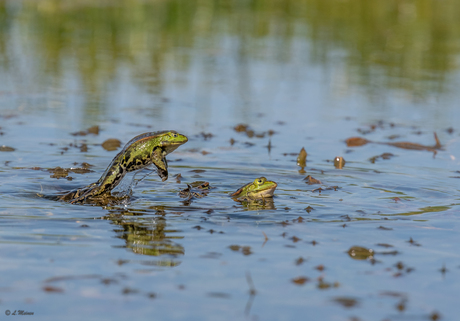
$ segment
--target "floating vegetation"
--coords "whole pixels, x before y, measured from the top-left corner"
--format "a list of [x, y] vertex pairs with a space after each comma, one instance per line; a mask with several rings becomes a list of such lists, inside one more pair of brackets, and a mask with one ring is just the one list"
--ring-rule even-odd
[[309, 185], [318, 184], [322, 184], [322, 182], [321, 181], [314, 178], [310, 175], [309, 175], [304, 178], [304, 180], [307, 182], [305, 183]]
[[118, 149], [121, 145], [121, 141], [117, 139], [111, 138], [106, 140], [102, 143], [102, 147], [107, 151], [113, 151]]
[[365, 260], [372, 259], [374, 255], [374, 250], [363, 247], [358, 246], [354, 246], [350, 248], [347, 253], [352, 259], [359, 260]]
[[71, 135], [76, 136], [85, 136], [89, 134], [98, 135], [99, 135], [99, 130], [100, 132], [99, 126], [95, 125], [97, 126], [93, 126], [85, 130], [77, 132], [71, 133]]
[[344, 165], [345, 167], [345, 163], [346, 163], [344, 158], [342, 157], [335, 157], [334, 162], [334, 167], [338, 169], [343, 169]]
[[383, 154], [369, 158], [371, 159], [368, 160], [372, 163], [374, 163], [379, 159], [387, 160], [390, 159], [390, 158], [395, 156], [394, 154], [390, 153], [383, 153]]
[[301, 168], [299, 171], [299, 173], [304, 174], [302, 173], [306, 173], [305, 172], [304, 168], [306, 167], [307, 156], [307, 152], [305, 150], [303, 146], [297, 158], [297, 166], [300, 166]]
[[[403, 149], [412, 150], [424, 150], [432, 152], [436, 154], [438, 150], [442, 150], [443, 147], [438, 138], [436, 133], [434, 133], [434, 139], [435, 137], [436, 144], [432, 146], [409, 142], [373, 142], [364, 138], [356, 137], [349, 138], [345, 141], [348, 147], [355, 147], [362, 146], [366, 144], [371, 143], [387, 145]], [[388, 154], [390, 153], [385, 153]]]
[[0, 152], [11, 152], [16, 150], [15, 148], [3, 145], [1, 146], [0, 147]]
[[303, 285], [307, 283], [310, 279], [308, 277], [302, 276], [298, 276], [300, 277], [297, 277], [291, 280], [292, 282], [293, 283], [297, 285]]

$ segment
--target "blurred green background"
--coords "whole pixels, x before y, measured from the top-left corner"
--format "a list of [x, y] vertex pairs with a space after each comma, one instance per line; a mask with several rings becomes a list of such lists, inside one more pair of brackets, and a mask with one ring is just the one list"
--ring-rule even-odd
[[[460, 45], [460, 2], [454, 0], [380, 1], [356, 0], [250, 0], [228, 1], [206, 0], [157, 0], [151, 1], [129, 0], [98, 1], [74, 0], [44, 0], [40, 1], [0, 1], [0, 64], [2, 69], [21, 68], [17, 50], [28, 51], [40, 62], [37, 72], [50, 81], [58, 83], [68, 67], [77, 70], [85, 90], [99, 94], [121, 66], [127, 67], [149, 93], [161, 93], [166, 65], [179, 70], [190, 68], [190, 54], [205, 52], [219, 57], [223, 35], [236, 42], [235, 49], [242, 60], [248, 57], [262, 60], [291, 61], [295, 55], [325, 66], [338, 59], [345, 61], [347, 83], [363, 85], [370, 90], [378, 90], [382, 87], [401, 88], [413, 95], [425, 95], [427, 91], [440, 92], [444, 91], [451, 72], [458, 68], [458, 54]], [[307, 48], [296, 48], [294, 40], [306, 40]], [[14, 43], [18, 34], [21, 43]]]

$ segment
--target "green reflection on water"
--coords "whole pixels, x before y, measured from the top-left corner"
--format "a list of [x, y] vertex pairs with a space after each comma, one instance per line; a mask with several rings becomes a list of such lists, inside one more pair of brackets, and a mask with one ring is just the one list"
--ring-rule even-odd
[[181, 263], [174, 258], [184, 255], [185, 251], [182, 245], [171, 241], [174, 239], [183, 239], [183, 236], [172, 234], [180, 231], [167, 229], [166, 219], [161, 217], [154, 219], [146, 220], [142, 220], [142, 213], [126, 210], [122, 211], [116, 211], [104, 217], [119, 226], [114, 230], [119, 238], [125, 240], [127, 248], [131, 249], [134, 253], [143, 255], [156, 256], [165, 256], [167, 257], [155, 262], [159, 265], [166, 266], [175, 266]]
[[[164, 73], [167, 68], [186, 70], [191, 66], [192, 51], [200, 55], [217, 57], [222, 54], [222, 40], [226, 35], [235, 40], [233, 52], [241, 59], [258, 59], [276, 63], [290, 61], [297, 57], [301, 60], [310, 57], [316, 63], [327, 66], [340, 60], [344, 63], [336, 75], [346, 83], [356, 83], [377, 91], [386, 88], [401, 88], [418, 95], [424, 95], [425, 91], [438, 92], [444, 91], [449, 73], [457, 68], [455, 60], [460, 48], [459, 38], [460, 34], [460, 2], [453, 0], [389, 1], [343, 0], [262, 0], [243, 1], [187, 0], [144, 1], [129, 0], [99, 1], [44, 0], [40, 1], [24, 1], [21, 6], [14, 1], [0, 2], [0, 61], [5, 69], [15, 63], [14, 52], [7, 49], [19, 34], [26, 49], [37, 59], [40, 76], [47, 75], [58, 84], [66, 69], [75, 68], [87, 93], [92, 95], [89, 100], [100, 103], [100, 97], [121, 66], [126, 66], [144, 90], [154, 94], [160, 93], [165, 82]], [[311, 44], [306, 50], [293, 45], [294, 40]], [[216, 69], [208, 68], [205, 72], [214, 73]]]
[[313, 42], [319, 45], [318, 56], [321, 57], [331, 49], [345, 49], [348, 72], [362, 84], [375, 84], [375, 76], [385, 75], [381, 85], [411, 90], [424, 89], [415, 81], [426, 80], [437, 80], [436, 84], [428, 85], [427, 89], [436, 90], [442, 90], [442, 83], [448, 72], [456, 68], [455, 60], [459, 50], [459, 44], [457, 40], [460, 34], [460, 24], [457, 18], [460, 8], [460, 3], [453, 1], [363, 1], [308, 1], [309, 5], [308, 16], [312, 30], [311, 35]]

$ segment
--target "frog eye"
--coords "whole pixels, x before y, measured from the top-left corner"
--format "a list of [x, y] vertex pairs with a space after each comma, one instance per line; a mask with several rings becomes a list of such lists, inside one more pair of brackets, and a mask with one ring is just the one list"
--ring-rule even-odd
[[264, 182], [265, 181], [261, 178], [257, 179], [256, 178], [256, 182], [258, 185], [262, 185]]
[[173, 133], [172, 136], [172, 137], [177, 138], [178, 136], [178, 134], [177, 133]]

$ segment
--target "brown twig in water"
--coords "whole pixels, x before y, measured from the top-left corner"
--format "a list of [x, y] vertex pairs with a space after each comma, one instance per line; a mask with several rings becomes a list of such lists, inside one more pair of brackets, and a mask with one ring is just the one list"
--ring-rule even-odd
[[249, 292], [250, 296], [246, 305], [245, 312], [246, 315], [248, 315], [252, 306], [252, 303], [257, 292], [256, 290], [249, 271], [247, 271], [246, 274], [246, 279], [250, 290]]
[[265, 244], [266, 244], [269, 239], [266, 234], [262, 231], [263, 234], [265, 238], [265, 240], [262, 246], [262, 248], [263, 248]]

